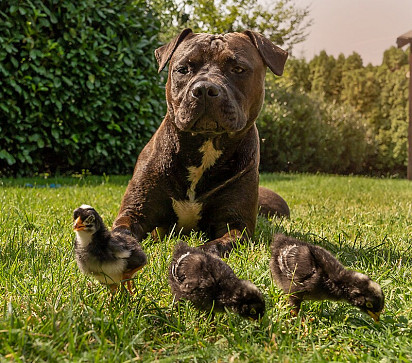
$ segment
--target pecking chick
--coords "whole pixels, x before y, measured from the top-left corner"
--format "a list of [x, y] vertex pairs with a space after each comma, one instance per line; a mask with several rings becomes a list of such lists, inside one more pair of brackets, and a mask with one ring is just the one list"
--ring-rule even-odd
[[147, 262], [147, 257], [140, 245], [133, 236], [126, 233], [113, 232], [109, 232], [100, 216], [93, 207], [87, 205], [83, 205], [74, 210], [73, 216], [74, 222], [73, 226], [76, 236], [74, 248], [76, 260], [79, 268], [84, 274], [92, 276], [102, 283], [108, 285], [112, 292], [115, 292], [120, 282], [127, 280], [127, 289], [132, 294], [130, 279], [134, 277], [137, 271], [141, 269]]
[[366, 275], [346, 268], [330, 253], [326, 249], [277, 233], [274, 237], [271, 247], [270, 269], [275, 283], [286, 293], [290, 294], [289, 301], [294, 308], [293, 313], [298, 314], [302, 300], [345, 300], [370, 315], [375, 321], [379, 321], [379, 317], [384, 305], [384, 296], [380, 286]]
[[177, 300], [185, 299], [191, 301], [197, 309], [205, 310], [209, 310], [213, 307], [215, 311], [224, 311], [225, 307], [244, 317], [255, 319], [263, 316], [265, 311], [265, 302], [262, 294], [256, 286], [249, 281], [239, 279], [228, 265], [219, 258], [213, 255], [196, 248], [189, 247], [186, 243], [180, 242], [175, 248], [171, 264], [169, 270], [169, 281], [171, 289]]

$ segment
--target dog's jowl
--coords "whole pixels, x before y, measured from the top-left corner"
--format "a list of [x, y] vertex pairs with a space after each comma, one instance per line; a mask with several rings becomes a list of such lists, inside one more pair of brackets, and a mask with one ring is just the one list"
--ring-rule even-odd
[[155, 229], [169, 231], [175, 226], [184, 233], [188, 233], [193, 229], [203, 231], [210, 240], [201, 247], [220, 256], [230, 251], [236, 238], [245, 239], [253, 235], [258, 211], [258, 190], [259, 140], [255, 121], [261, 109], [264, 97], [264, 79], [267, 66], [276, 75], [281, 75], [288, 54], [260, 34], [249, 31], [221, 35], [197, 34], [186, 28], [172, 41], [156, 50], [155, 54], [161, 71], [169, 63], [169, 70], [166, 89], [167, 113], [160, 127], [139, 155], [134, 172], [123, 198], [119, 213], [113, 225], [114, 230], [128, 230], [140, 240]]

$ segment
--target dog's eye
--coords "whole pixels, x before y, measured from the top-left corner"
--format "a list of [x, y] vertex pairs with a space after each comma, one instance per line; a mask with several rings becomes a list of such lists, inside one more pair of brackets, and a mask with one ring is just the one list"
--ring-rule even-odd
[[245, 71], [245, 69], [240, 66], [236, 66], [232, 68], [232, 72], [237, 74], [244, 73]]
[[177, 72], [178, 72], [185, 75], [185, 74], [189, 73], [189, 68], [185, 66], [179, 66], [178, 68], [177, 66], [177, 70], [176, 68]]

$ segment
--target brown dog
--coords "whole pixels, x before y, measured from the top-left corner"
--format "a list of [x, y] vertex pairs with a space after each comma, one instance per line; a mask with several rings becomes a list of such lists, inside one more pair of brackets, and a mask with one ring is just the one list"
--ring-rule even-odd
[[131, 232], [139, 241], [155, 229], [169, 231], [176, 223], [177, 229], [185, 233], [195, 230], [204, 231], [210, 240], [201, 247], [220, 256], [231, 250], [236, 239], [251, 236], [254, 232], [258, 210], [258, 190], [259, 140], [255, 121], [260, 111], [264, 97], [264, 82], [266, 66], [277, 75], [282, 75], [287, 53], [259, 34], [251, 31], [221, 35], [195, 34], [189, 29], [185, 29], [171, 42], [157, 49], [155, 53], [160, 72], [170, 60], [166, 87], [167, 113], [159, 128], [140, 154], [113, 227], [117, 231]]

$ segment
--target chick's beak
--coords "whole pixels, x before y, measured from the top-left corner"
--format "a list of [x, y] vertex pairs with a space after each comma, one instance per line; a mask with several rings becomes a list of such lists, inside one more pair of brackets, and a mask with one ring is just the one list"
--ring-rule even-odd
[[77, 231], [83, 230], [85, 227], [85, 226], [82, 221], [80, 216], [74, 221], [73, 228], [76, 232]]
[[379, 322], [380, 314], [380, 312], [373, 312], [369, 310], [366, 312], [373, 318], [375, 322]]

